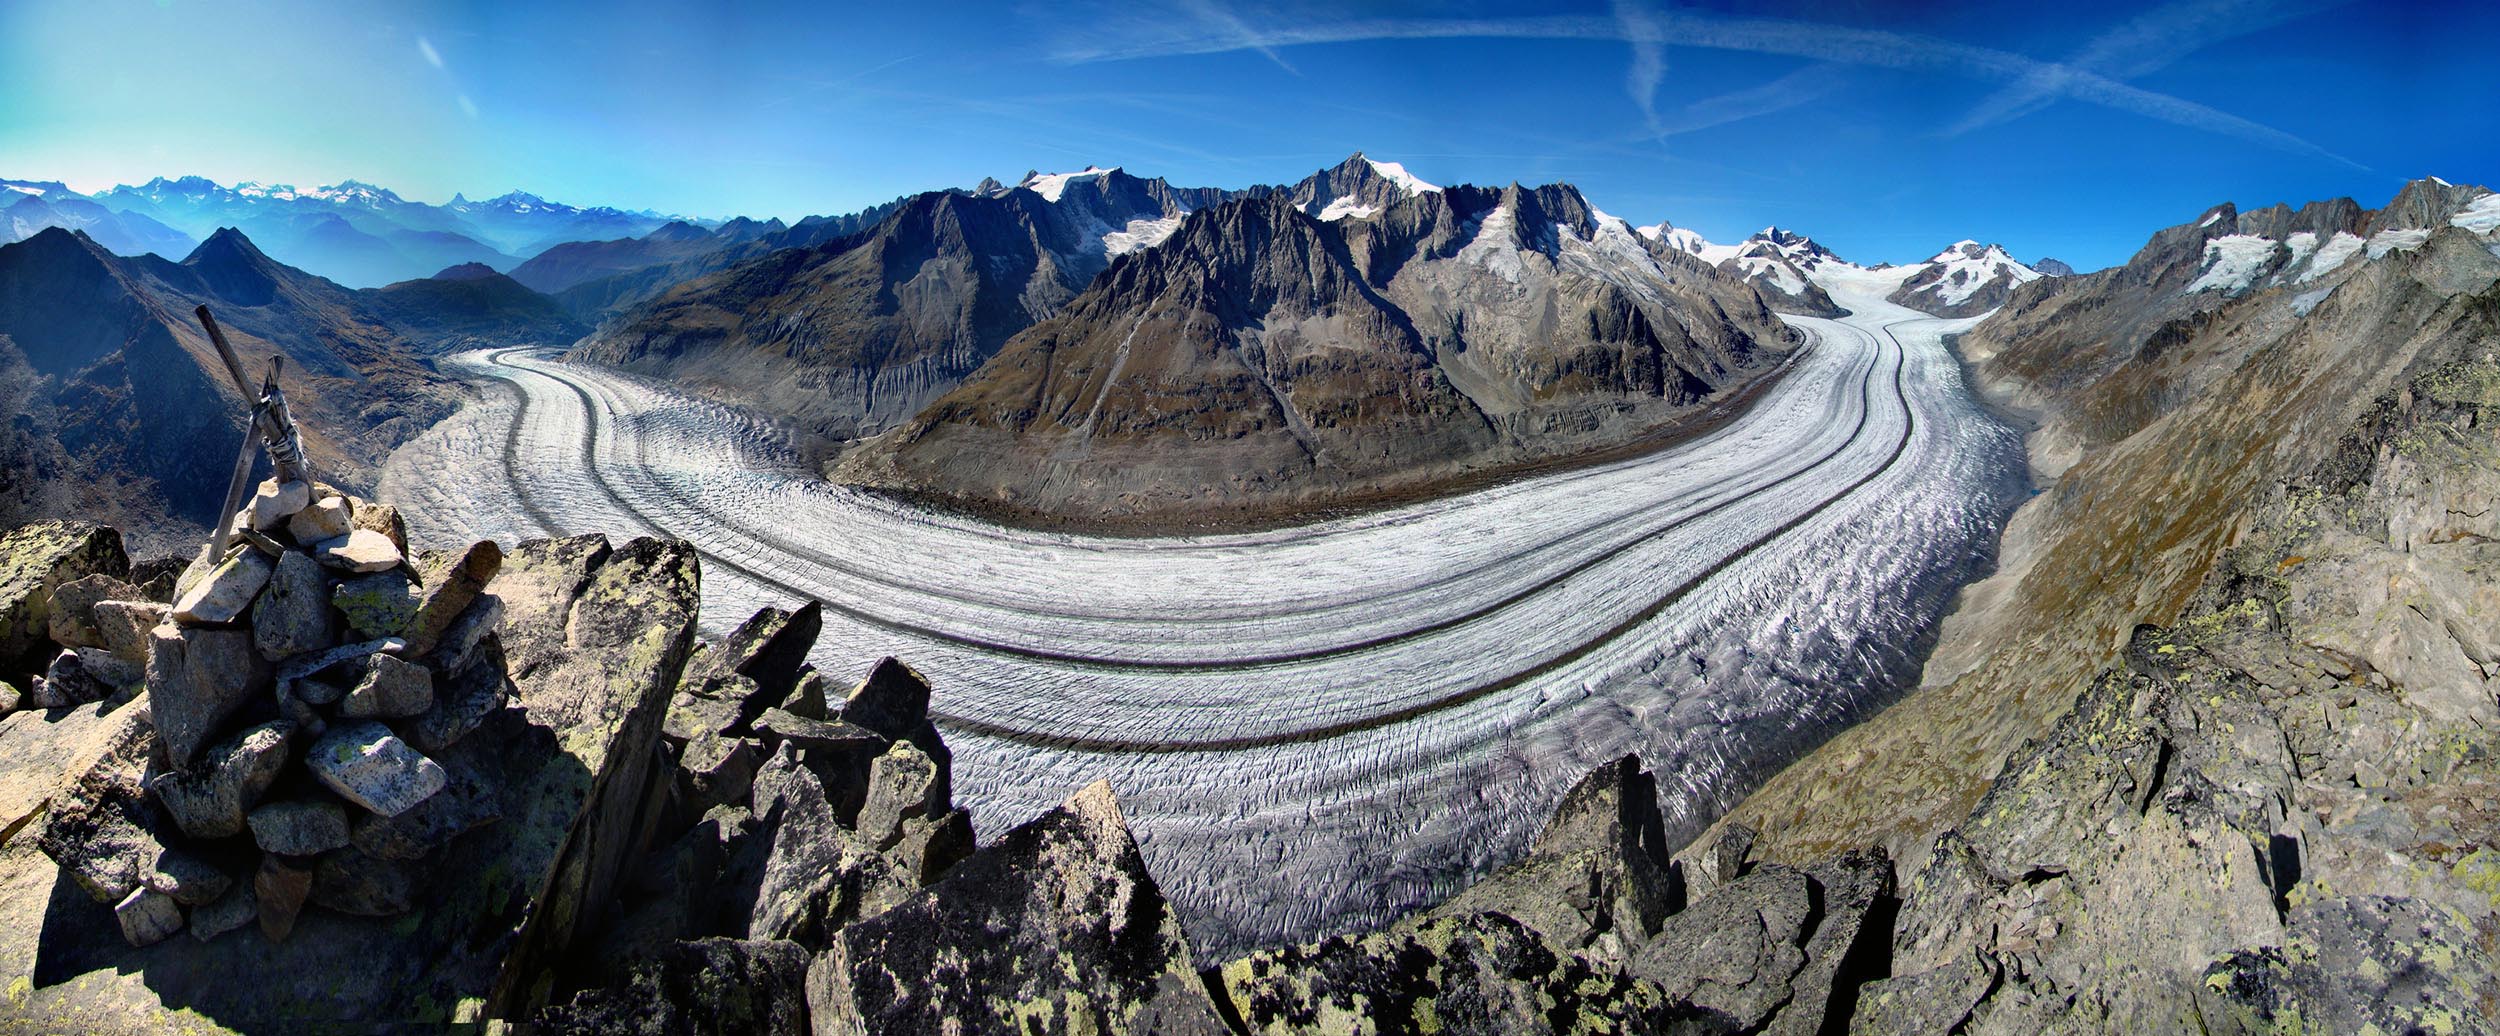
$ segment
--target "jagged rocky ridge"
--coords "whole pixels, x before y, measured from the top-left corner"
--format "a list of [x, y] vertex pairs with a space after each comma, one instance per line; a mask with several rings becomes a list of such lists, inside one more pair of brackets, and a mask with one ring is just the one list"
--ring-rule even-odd
[[2491, 497], [2500, 491], [2500, 260], [2490, 193], [2422, 180], [2375, 214], [2343, 201], [2238, 214], [2226, 206], [2159, 235], [2125, 268], [2028, 285], [1960, 341], [1984, 391], [2035, 416], [2034, 464], [2055, 481], [2008, 525], [1999, 573], [1971, 588], [1945, 627], [1920, 689], [1771, 780], [1723, 823], [1758, 830], [1769, 859], [1806, 860], [1851, 844], [1882, 843], [1905, 865], [1890, 977], [1861, 993], [1856, 1028], [1871, 1032], [2326, 1031], [2489, 1031], [2500, 906], [2491, 894], [2500, 841], [2500, 698], [2494, 697]]
[[[121, 581], [129, 568], [111, 529], [58, 522], [0, 537], [0, 619], [16, 638], [3, 671], [12, 688], [60, 644], [44, 694], [76, 679], [65, 668], [143, 637], [156, 653], [142, 681], [0, 714], [0, 898], [12, 984], [0, 1021], [104, 1031], [437, 1025], [509, 1018], [549, 1032], [1400, 1032], [1426, 1018], [1449, 1032], [1813, 1032], [1848, 1014], [1890, 907], [1891, 870], [1880, 854], [1848, 854], [1804, 871], [1754, 864], [1736, 840], [1690, 862], [1667, 857], [1653, 779], [1627, 757], [1572, 788], [1528, 857], [1446, 904], [1387, 929], [1200, 967], [1104, 783], [978, 847], [969, 814], [951, 804], [949, 752], [928, 719], [929, 686], [890, 658], [842, 695], [803, 661], [819, 629], [819, 605], [761, 611], [719, 644], [694, 644], [698, 565], [686, 544], [579, 537], [402, 561], [391, 534], [349, 526], [370, 556], [319, 538], [328, 519], [389, 528], [391, 515], [316, 487], [266, 485], [241, 522], [266, 529], [166, 604]], [[397, 633], [355, 662], [356, 687], [326, 692], [333, 639]], [[237, 580], [276, 553], [280, 570], [318, 556], [305, 587]], [[457, 673], [403, 702], [378, 669]], [[368, 730], [391, 751], [331, 755], [329, 741]], [[399, 586], [407, 607], [389, 607], [360, 580]], [[330, 782], [339, 763], [376, 782]]]
[[1639, 443], [1775, 368], [1794, 343], [1760, 296], [1682, 254], [1653, 248], [1566, 186], [1527, 188], [1452, 188], [1408, 194], [1374, 216], [1319, 220], [1287, 194], [1245, 199], [1191, 214], [1161, 247], [1120, 260], [1058, 314], [1017, 336], [962, 386], [844, 459], [835, 478], [1015, 515], [1157, 522], [1242, 516], [1383, 498], [1470, 476]]

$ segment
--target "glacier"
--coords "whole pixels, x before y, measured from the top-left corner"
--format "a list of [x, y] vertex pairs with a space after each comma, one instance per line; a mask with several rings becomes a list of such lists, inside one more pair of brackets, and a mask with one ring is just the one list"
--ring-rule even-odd
[[1102, 537], [1002, 527], [824, 483], [777, 422], [629, 374], [517, 350], [467, 353], [444, 364], [482, 386], [482, 398], [405, 446], [387, 466], [380, 495], [402, 506], [421, 544], [588, 533], [683, 536], [704, 552], [704, 628], [717, 637], [760, 606], [824, 600], [827, 626], [812, 661], [838, 682], [893, 654], [927, 674], [955, 761], [956, 794], [991, 836], [1107, 776], [1203, 959], [1368, 926], [1440, 899], [1523, 852], [1567, 787], [1593, 766], [1635, 751], [1657, 772], [1672, 838], [1691, 837], [1772, 771], [1907, 689], [1952, 594], [1991, 559], [1996, 532], [2023, 486], [2020, 436], [1979, 407], [1943, 339], [1977, 320], [1940, 320], [1881, 301], [1910, 272], [1831, 265], [1818, 278], [1853, 316], [1787, 319], [1811, 340], [1773, 387], [1709, 432], [1668, 450], [1380, 511], [1260, 532], [1153, 538]]

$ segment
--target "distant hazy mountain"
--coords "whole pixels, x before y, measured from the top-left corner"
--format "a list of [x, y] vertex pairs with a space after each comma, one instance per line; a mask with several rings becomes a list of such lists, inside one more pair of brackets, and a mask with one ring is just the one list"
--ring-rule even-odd
[[569, 346], [590, 330], [565, 312], [554, 300], [479, 262], [450, 267], [429, 278], [406, 281], [358, 292], [380, 317], [418, 346], [435, 354], [473, 348], [528, 346], [559, 348]]
[[40, 465], [0, 491], [0, 524], [90, 505], [150, 537], [162, 537], [187, 522], [204, 524], [217, 509], [238, 447], [246, 409], [191, 311], [204, 302], [216, 312], [254, 379], [272, 354], [286, 355], [285, 384], [314, 466], [325, 480], [362, 488], [391, 448], [449, 413], [455, 393], [419, 360], [417, 344], [399, 333], [359, 294], [274, 261], [235, 229], [218, 230], [179, 263], [151, 255], [118, 257], [84, 233], [52, 228], [0, 249], [0, 368], [10, 373], [10, 435], [58, 447], [47, 456], [37, 449], [26, 458]]

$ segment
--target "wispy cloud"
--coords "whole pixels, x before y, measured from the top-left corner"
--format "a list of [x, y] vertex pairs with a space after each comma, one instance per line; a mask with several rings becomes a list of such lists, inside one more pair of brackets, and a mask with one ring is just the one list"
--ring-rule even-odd
[[445, 68], [445, 62], [437, 50], [426, 37], [419, 36], [416, 41], [418, 50], [423, 59], [436, 69], [440, 70]]
[[1260, 54], [1285, 71], [1298, 76], [1300, 72], [1279, 54], [1274, 46], [1258, 42], [1256, 33], [1249, 24], [1218, 0], [1179, 0], [1179, 7], [1204, 25], [1221, 34], [1232, 34], [1243, 41], [1241, 49], [1248, 49]]
[[2354, 0], [2310, 0], [2294, 4], [2276, 0], [2183, 0], [2149, 10], [2098, 36], [2065, 62], [2036, 68], [1990, 96], [1942, 132], [1946, 136], [1956, 136], [2016, 119], [2042, 109], [2065, 96], [2077, 70], [2127, 80], [2154, 72], [2214, 44], [2350, 4]]
[[2056, 83], [2065, 97], [2361, 169], [2361, 165], [2291, 134], [2189, 100], [2142, 89], [2084, 69], [2045, 62], [2016, 53], [1917, 34], [1785, 19], [1733, 17], [1686, 11], [1652, 12], [1634, 25], [1613, 17], [1543, 16], [1493, 18], [1347, 19], [1212, 33], [1196, 22], [1132, 22], [1139, 35], [1098, 35], [1067, 41], [1053, 56], [1064, 62], [1081, 63], [1363, 41], [1477, 38], [1596, 40], [1692, 47], [1797, 57], [1822, 62], [1941, 73], [2011, 83], [2037, 76]]
[[1664, 46], [1660, 41], [1661, 34], [1650, 20], [1648, 10], [1632, 0], [1615, 0], [1613, 9], [1618, 26], [1630, 43], [1634, 58], [1626, 74], [1626, 89], [1641, 112], [1652, 137], [1666, 137], [1656, 106], [1656, 94], [1663, 84], [1665, 73]]
[[1661, 137], [1694, 132], [1792, 109], [1825, 97], [1847, 82], [1847, 67], [1816, 62], [1761, 85], [1708, 97], [1686, 105], [1674, 117], [1652, 118], [1652, 134]]

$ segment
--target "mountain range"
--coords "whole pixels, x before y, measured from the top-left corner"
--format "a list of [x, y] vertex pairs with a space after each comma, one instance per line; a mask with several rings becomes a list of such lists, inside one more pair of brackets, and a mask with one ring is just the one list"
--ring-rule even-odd
[[387, 189], [352, 180], [316, 188], [246, 182], [229, 187], [194, 175], [109, 188], [89, 197], [55, 181], [0, 180], [0, 243], [22, 240], [47, 227], [83, 230], [114, 254], [178, 257], [223, 226], [241, 229], [283, 261], [351, 287], [371, 287], [424, 276], [451, 265], [475, 261], [505, 271], [559, 243], [645, 235], [676, 220], [663, 214], [565, 205], [517, 191], [481, 202], [456, 195], [444, 206], [410, 201]]

